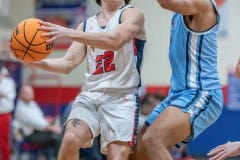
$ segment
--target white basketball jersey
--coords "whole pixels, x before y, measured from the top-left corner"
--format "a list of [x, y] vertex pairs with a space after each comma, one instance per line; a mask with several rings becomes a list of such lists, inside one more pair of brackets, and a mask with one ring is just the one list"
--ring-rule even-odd
[[[139, 87], [141, 85], [140, 74], [140, 70], [143, 57], [143, 52], [145, 41], [137, 39], [133, 39], [126, 43], [118, 50], [114, 51], [110, 51], [96, 48], [92, 48], [89, 46], [87, 46], [87, 69], [85, 74], [86, 78], [85, 82], [83, 86], [82, 90], [88, 90], [92, 91], [106, 89], [131, 89]], [[113, 32], [118, 26], [121, 22], [121, 16], [124, 9], [131, 7], [128, 5], [117, 10], [114, 15], [106, 26], [100, 26], [97, 21], [97, 15], [91, 17], [84, 22], [84, 32], [101, 32], [103, 33], [108, 32]]]

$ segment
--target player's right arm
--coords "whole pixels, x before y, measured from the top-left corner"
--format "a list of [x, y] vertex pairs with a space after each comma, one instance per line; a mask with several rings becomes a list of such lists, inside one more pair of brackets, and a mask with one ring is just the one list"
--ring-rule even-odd
[[161, 6], [162, 7], [169, 10], [179, 13], [183, 15], [197, 15], [197, 14], [206, 12], [212, 9], [210, 4], [211, 4], [210, 0], [157, 0], [158, 2]]
[[240, 57], [236, 66], [236, 76], [240, 78]]
[[160, 5], [164, 8], [170, 10], [179, 14], [183, 15], [185, 24], [187, 25], [187, 27], [194, 31], [199, 32], [203, 32], [208, 30], [214, 26], [218, 23], [218, 17], [211, 0], [157, 0]]
[[[38, 62], [34, 62], [33, 64], [30, 64], [35, 67], [40, 68], [47, 71], [60, 73], [67, 74], [71, 72], [75, 67], [82, 63], [86, 56], [87, 48], [86, 50], [86, 45], [78, 42], [73, 42], [67, 51], [67, 53], [61, 58], [45, 59]], [[83, 30], [83, 26], [81, 23], [78, 28], [78, 30]]]

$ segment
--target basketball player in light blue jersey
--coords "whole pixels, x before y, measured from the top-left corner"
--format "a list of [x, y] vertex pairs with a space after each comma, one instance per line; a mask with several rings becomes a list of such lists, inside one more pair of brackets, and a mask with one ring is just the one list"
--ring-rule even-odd
[[[169, 58], [172, 70], [171, 82], [171, 86], [168, 97], [160, 104], [155, 108], [146, 121], [145, 131], [142, 136], [139, 141], [137, 148], [137, 160], [173, 160], [168, 150], [168, 148], [182, 142], [187, 143], [194, 139], [217, 120], [222, 111], [223, 103], [222, 87], [218, 76], [217, 65], [217, 37], [220, 18], [214, 0], [158, 0], [158, 3], [164, 8], [175, 12], [172, 19], [171, 34], [171, 39], [169, 53]], [[146, 152], [147, 157], [143, 157]]]

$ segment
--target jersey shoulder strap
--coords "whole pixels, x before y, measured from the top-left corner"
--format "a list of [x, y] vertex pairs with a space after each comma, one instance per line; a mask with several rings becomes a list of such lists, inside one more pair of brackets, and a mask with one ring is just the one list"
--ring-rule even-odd
[[125, 5], [123, 6], [120, 8], [119, 7], [120, 13], [119, 20], [119, 24], [123, 23], [122, 22], [121, 17], [122, 19], [122, 15], [125, 10], [125, 9], [130, 8], [136, 8], [130, 5]]

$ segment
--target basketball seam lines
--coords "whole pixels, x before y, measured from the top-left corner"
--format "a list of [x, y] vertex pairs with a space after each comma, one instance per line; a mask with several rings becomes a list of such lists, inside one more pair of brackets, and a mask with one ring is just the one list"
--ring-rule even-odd
[[[35, 38], [37, 34], [37, 32], [40, 30], [37, 29], [30, 43], [26, 49], [25, 53], [23, 57], [23, 60], [25, 58], [26, 54], [29, 55], [28, 53], [27, 53], [31, 46], [31, 44]], [[25, 27], [24, 25], [24, 29], [25, 31]], [[35, 59], [36, 58], [32, 59], [35, 60]]]
[[[27, 43], [30, 44], [32, 42], [29, 42], [27, 38], [25, 32], [26, 34], [25, 30], [26, 32], [25, 26], [26, 22], [24, 22], [24, 33], [23, 31], [24, 35], [24, 38]], [[43, 44], [47, 42], [44, 41], [38, 44], [31, 44], [31, 46], [38, 46]]]
[[25, 33], [26, 33], [25, 30], [26, 32], [25, 27], [26, 21], [24, 21], [23, 30], [24, 37], [25, 41], [29, 44], [27, 45], [31, 45], [31, 44], [28, 40]]
[[[15, 35], [12, 36], [15, 38], [15, 39], [22, 47], [27, 48], [26, 46], [19, 41]], [[39, 54], [47, 54], [49, 53], [39, 52], [32, 49], [29, 49], [29, 51], [35, 52]]]
[[[25, 53], [25, 51], [23, 50], [13, 48], [14, 50], [19, 51]], [[30, 54], [27, 55], [30, 56], [33, 60], [37, 60]], [[18, 56], [18, 54], [14, 52], [14, 53], [17, 57], [21, 58], [22, 57]]]
[[31, 46], [39, 46], [47, 42], [45, 42], [44, 40], [44, 42], [37, 44], [31, 44]]

